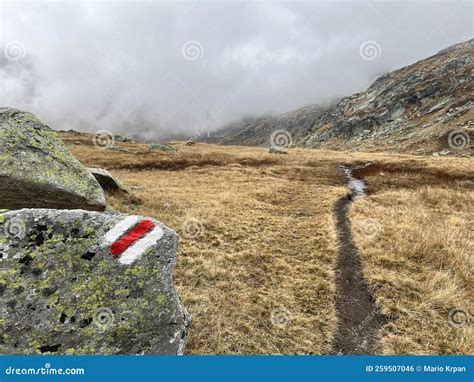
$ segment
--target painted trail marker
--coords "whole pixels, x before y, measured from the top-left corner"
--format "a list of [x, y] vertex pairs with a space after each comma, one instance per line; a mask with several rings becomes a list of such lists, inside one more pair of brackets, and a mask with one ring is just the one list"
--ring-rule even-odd
[[138, 216], [129, 216], [120, 222], [105, 234], [105, 242], [109, 245], [112, 256], [118, 258], [120, 263], [128, 265], [132, 263], [145, 253], [144, 252], [158, 241], [163, 235], [162, 229], [154, 224], [150, 219], [143, 219]]

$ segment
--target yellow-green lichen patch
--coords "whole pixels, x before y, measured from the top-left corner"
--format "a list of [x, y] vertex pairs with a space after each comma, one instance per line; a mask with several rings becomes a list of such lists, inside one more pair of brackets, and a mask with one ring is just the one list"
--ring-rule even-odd
[[165, 304], [166, 300], [166, 298], [164, 294], [162, 293], [158, 293], [155, 298], [156, 303], [161, 306], [163, 306]]

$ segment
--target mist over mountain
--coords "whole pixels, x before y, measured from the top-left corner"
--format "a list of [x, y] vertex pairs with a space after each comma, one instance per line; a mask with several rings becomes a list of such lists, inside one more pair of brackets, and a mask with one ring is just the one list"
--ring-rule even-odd
[[346, 96], [327, 105], [311, 105], [278, 115], [245, 119], [227, 126], [202, 138], [208, 142], [224, 144], [250, 146], [271, 146], [277, 144], [279, 135], [284, 145], [338, 149], [382, 151], [394, 150], [400, 152], [426, 153], [442, 150], [445, 156], [454, 145], [454, 140], [450, 143], [448, 137], [451, 131], [458, 129], [460, 143], [469, 146], [469, 134], [473, 134], [472, 123], [474, 112], [472, 95], [474, 63], [474, 38], [441, 50], [437, 54], [397, 70], [387, 73], [380, 77], [365, 91]]
[[337, 98], [363, 90], [378, 76], [433, 54], [443, 48], [472, 37], [470, 2], [420, 3], [288, 3], [113, 3], [5, 2], [1, 8], [0, 96], [3, 105], [32, 111], [54, 128], [93, 132], [102, 129], [143, 139], [156, 139], [163, 136], [200, 134], [204, 130], [213, 131], [228, 123], [249, 115], [277, 114], [311, 104], [324, 104]]

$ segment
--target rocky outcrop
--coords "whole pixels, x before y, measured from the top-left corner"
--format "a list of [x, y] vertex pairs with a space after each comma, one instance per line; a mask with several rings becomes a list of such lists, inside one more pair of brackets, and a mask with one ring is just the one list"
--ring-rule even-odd
[[169, 144], [165, 144], [153, 143], [155, 144], [150, 144], [149, 147], [150, 151], [159, 151], [172, 152], [176, 152], [177, 150], [176, 148]]
[[24, 209], [0, 214], [0, 354], [182, 354], [185, 345], [189, 318], [173, 286], [172, 274], [176, 259], [177, 234], [157, 221], [141, 217], [77, 210]]
[[288, 154], [288, 150], [282, 147], [276, 146], [271, 146], [269, 149], [269, 153], [274, 154]]
[[43, 208], [105, 210], [105, 199], [104, 194], [97, 181], [83, 165], [71, 155], [56, 133], [30, 113], [8, 108], [0, 108], [0, 208], [10, 209], [31, 208]]
[[450, 142], [446, 139], [440, 143], [437, 138], [454, 129], [464, 129], [472, 117], [474, 104], [472, 96], [474, 61], [474, 39], [440, 52], [436, 55], [380, 77], [364, 92], [355, 94], [337, 101], [315, 119], [312, 131], [300, 144], [309, 147], [356, 148], [361, 146], [385, 149], [389, 146], [396, 146], [415, 152], [422, 147], [430, 151], [449, 147]]
[[88, 168], [89, 170], [99, 183], [101, 187], [102, 187], [104, 191], [118, 191], [126, 193], [130, 193], [130, 189], [118, 180], [107, 170], [100, 168]]

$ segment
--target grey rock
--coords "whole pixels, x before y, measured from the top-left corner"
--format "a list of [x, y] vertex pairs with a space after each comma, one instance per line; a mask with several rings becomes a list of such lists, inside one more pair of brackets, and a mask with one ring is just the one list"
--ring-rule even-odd
[[136, 143], [136, 141], [132, 139], [119, 135], [114, 135], [114, 141], [118, 142], [135, 143]]
[[269, 149], [269, 153], [276, 154], [288, 154], [288, 150], [282, 147], [275, 146], [271, 146]]
[[99, 183], [103, 190], [119, 191], [129, 193], [132, 191], [128, 187], [115, 178], [108, 170], [100, 168], [88, 168], [89, 170]]
[[404, 115], [405, 109], [401, 104], [397, 104], [394, 109], [391, 113], [390, 118], [392, 120], [396, 120], [402, 116]]
[[117, 145], [110, 145], [112, 146], [108, 146], [107, 149], [113, 151], [117, 151], [123, 152], [127, 151], [125, 150], [119, 146]]
[[177, 150], [176, 148], [168, 144], [160, 144], [154, 143], [156, 144], [150, 144], [149, 147], [151, 151], [157, 150], [169, 152], [176, 152]]
[[452, 97], [448, 97], [430, 108], [426, 113], [429, 114], [433, 112], [438, 111], [442, 109], [447, 105], [448, 105], [451, 100], [452, 102]]
[[111, 236], [118, 224], [127, 219], [125, 227], [143, 224], [143, 218], [117, 214], [76, 210], [23, 209], [0, 214], [0, 329], [0, 354], [181, 354], [184, 350], [189, 322], [189, 317], [173, 286], [172, 275], [176, 260], [177, 234], [154, 219], [149, 219], [155, 226], [118, 257], [111, 256], [112, 244], [120, 235]]
[[0, 108], [0, 208], [11, 209], [18, 209], [27, 207], [69, 209], [104, 210], [106, 205], [104, 194], [97, 181], [87, 169], [76, 159], [72, 155], [61, 141], [57, 133], [44, 124], [33, 115], [16, 109], [6, 108]]

